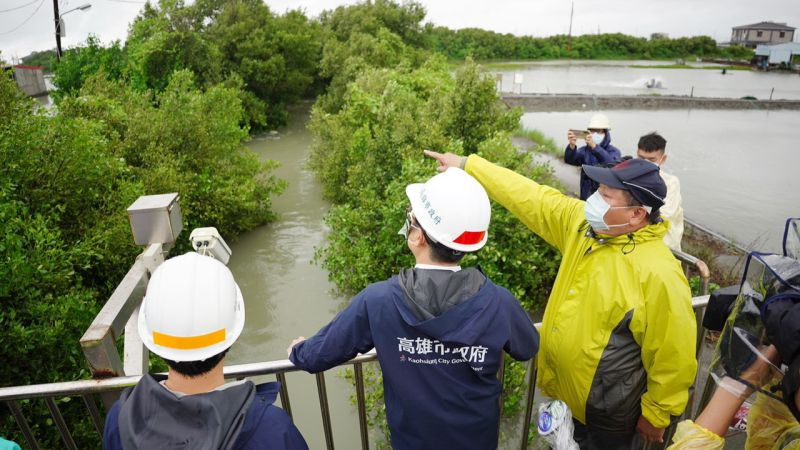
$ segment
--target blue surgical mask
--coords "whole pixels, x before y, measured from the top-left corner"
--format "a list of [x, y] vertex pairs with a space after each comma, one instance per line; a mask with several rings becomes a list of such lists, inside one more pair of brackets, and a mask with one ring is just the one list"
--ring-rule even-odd
[[591, 133], [591, 134], [593, 141], [596, 145], [600, 145], [603, 141], [605, 137], [605, 134], [594, 132]]
[[[613, 208], [605, 201], [599, 191], [595, 191], [585, 202], [585, 217], [593, 230], [598, 231], [609, 230], [613, 228], [625, 227], [629, 223], [621, 224], [614, 224], [610, 225], [605, 222], [604, 217], [608, 211]], [[628, 207], [615, 207], [618, 208], [630, 208]]]

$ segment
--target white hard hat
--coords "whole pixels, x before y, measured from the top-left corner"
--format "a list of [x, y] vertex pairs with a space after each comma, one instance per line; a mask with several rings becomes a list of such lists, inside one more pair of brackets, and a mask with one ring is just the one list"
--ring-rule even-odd
[[227, 349], [237, 340], [244, 326], [245, 314], [242, 295], [229, 269], [222, 263], [210, 257], [191, 252], [167, 260], [156, 269], [151, 278], [139, 313], [138, 330], [144, 345], [155, 354], [173, 361], [198, 361], [207, 359]]
[[454, 250], [468, 252], [476, 251], [483, 247], [487, 241], [491, 212], [490, 202], [487, 193], [477, 180], [459, 168], [451, 167], [444, 172], [433, 177], [425, 183], [411, 184], [406, 187], [406, 193], [410, 201], [413, 213], [420, 225], [432, 239]]
[[597, 113], [592, 116], [587, 127], [589, 129], [610, 129], [610, 123], [608, 118], [605, 114]]

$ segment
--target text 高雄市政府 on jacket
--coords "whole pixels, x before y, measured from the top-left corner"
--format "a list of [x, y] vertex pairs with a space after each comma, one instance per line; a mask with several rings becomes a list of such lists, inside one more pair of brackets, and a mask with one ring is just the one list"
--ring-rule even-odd
[[[501, 386], [496, 374], [503, 363], [502, 351], [519, 360], [531, 359], [538, 349], [538, 335], [527, 313], [507, 290], [494, 284], [473, 267], [453, 273], [444, 270], [407, 269], [388, 280], [370, 285], [353, 298], [349, 306], [314, 336], [294, 346], [290, 359], [298, 367], [311, 372], [326, 370], [374, 347], [382, 370], [387, 420], [391, 433], [391, 446], [395, 450], [482, 449], [496, 449], [498, 439], [499, 402]], [[422, 310], [441, 310], [434, 314], [417, 314]]]
[[491, 197], [512, 212], [528, 227], [561, 252], [562, 262], [543, 317], [540, 346], [538, 384], [545, 394], [566, 402], [578, 420], [593, 427], [615, 433], [633, 433], [640, 413], [655, 427], [667, 427], [671, 416], [679, 416], [686, 406], [689, 388], [696, 375], [695, 347], [696, 329], [689, 287], [679, 263], [662, 241], [667, 228], [664, 222], [647, 226], [630, 234], [599, 241], [586, 233], [589, 229], [584, 212], [584, 202], [567, 196], [552, 188], [537, 183], [512, 171], [493, 164], [472, 154], [466, 162], [466, 171], [480, 181]]

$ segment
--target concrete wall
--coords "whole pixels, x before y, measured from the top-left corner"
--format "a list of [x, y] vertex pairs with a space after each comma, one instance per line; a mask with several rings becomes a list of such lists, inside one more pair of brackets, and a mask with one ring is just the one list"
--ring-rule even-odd
[[775, 110], [779, 109], [800, 110], [800, 100], [752, 100], [705, 98], [678, 96], [663, 96], [583, 95], [514, 94], [505, 94], [502, 101], [510, 107], [520, 106], [527, 112], [550, 111], [583, 111], [633, 109], [721, 109], [725, 110], [750, 109]]
[[47, 89], [45, 83], [42, 69], [33, 69], [16, 67], [14, 70], [14, 76], [19, 87], [24, 93], [30, 96], [35, 96], [47, 94]]
[[[783, 32], [775, 30], [747, 30], [749, 31], [747, 35], [746, 40], [753, 42], [763, 43], [767, 42], [772, 43], [778, 43], [791, 42], [793, 38], [793, 31], [787, 31]], [[762, 35], [759, 38], [758, 33], [760, 31]], [[783, 38], [779, 35], [783, 33]]]
[[[738, 30], [733, 30], [732, 33], [731, 42], [735, 44], [755, 45], [768, 43], [775, 44], [788, 42], [792, 42], [794, 37], [794, 31], [763, 30], [753, 29], [742, 29]], [[759, 32], [761, 32], [761, 36], [757, 36]], [[783, 37], [781, 37], [781, 33], [783, 33]]]

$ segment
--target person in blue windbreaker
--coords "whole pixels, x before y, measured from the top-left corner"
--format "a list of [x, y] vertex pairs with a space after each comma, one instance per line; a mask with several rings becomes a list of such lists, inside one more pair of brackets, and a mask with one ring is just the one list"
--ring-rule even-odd
[[[609, 165], [619, 161], [621, 157], [621, 151], [611, 144], [610, 123], [607, 116], [598, 113], [591, 117], [588, 127], [588, 133], [585, 137], [585, 146], [577, 147], [577, 136], [572, 130], [568, 131], [568, 144], [565, 149], [564, 160], [567, 164], [580, 167], [584, 165], [595, 166]], [[586, 200], [597, 190], [598, 184], [581, 171], [580, 178], [580, 200]]]
[[461, 169], [451, 168], [423, 183], [406, 186], [409, 203], [405, 225], [401, 231], [416, 261], [415, 267], [405, 269], [388, 280], [370, 285], [353, 298], [349, 306], [312, 337], [295, 339], [288, 350], [291, 361], [301, 369], [314, 373], [327, 370], [375, 347], [383, 374], [384, 396], [392, 448], [397, 449], [495, 449], [497, 445], [501, 385], [497, 378], [504, 351], [517, 360], [530, 360], [538, 351], [539, 337], [529, 316], [509, 291], [493, 283], [477, 268], [460, 268], [459, 263], [465, 253], [480, 250], [487, 241], [491, 210], [487, 194], [478, 182]]

